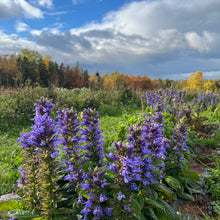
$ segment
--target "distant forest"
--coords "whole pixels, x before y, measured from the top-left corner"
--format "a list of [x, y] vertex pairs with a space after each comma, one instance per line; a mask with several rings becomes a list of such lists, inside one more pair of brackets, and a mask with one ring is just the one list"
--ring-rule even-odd
[[63, 63], [59, 64], [55, 61], [52, 61], [50, 55], [47, 55], [43, 58], [41, 54], [36, 51], [24, 49], [18, 54], [8, 54], [0, 55], [0, 87], [19, 87], [27, 85], [47, 87], [51, 86], [70, 89], [77, 88], [81, 88], [85, 87], [93, 90], [106, 89], [119, 89], [142, 90], [165, 88], [169, 88], [182, 89], [187, 88], [193, 90], [195, 90], [220, 91], [220, 79], [210, 80], [203, 79], [203, 73], [201, 72], [192, 73], [187, 80], [173, 81], [175, 80], [167, 79], [163, 80], [159, 78], [157, 79], [151, 79], [145, 75], [143, 76], [137, 76], [124, 74], [117, 71], [110, 74], [106, 73], [101, 76], [98, 72], [91, 74], [80, 66], [78, 61], [73, 68], [69, 65], [65, 66]]

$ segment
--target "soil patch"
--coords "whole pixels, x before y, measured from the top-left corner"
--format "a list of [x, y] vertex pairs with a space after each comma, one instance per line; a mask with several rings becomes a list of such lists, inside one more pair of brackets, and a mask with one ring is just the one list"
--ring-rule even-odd
[[212, 136], [213, 135], [213, 131], [216, 130], [218, 130], [220, 127], [219, 125], [207, 124], [203, 124], [200, 129], [200, 130], [198, 134], [199, 137], [204, 137], [208, 138]]
[[204, 218], [203, 214], [201, 213], [208, 214], [213, 217], [213, 215], [211, 203], [214, 200], [209, 193], [208, 193], [204, 195], [204, 196], [200, 194], [197, 194], [193, 196], [195, 200], [196, 201], [182, 201], [180, 205], [180, 210], [181, 214], [189, 215], [189, 216], [193, 218], [197, 217], [200, 218]]

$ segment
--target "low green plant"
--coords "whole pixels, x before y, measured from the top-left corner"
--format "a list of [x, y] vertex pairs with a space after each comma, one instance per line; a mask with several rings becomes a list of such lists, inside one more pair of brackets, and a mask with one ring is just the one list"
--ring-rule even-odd
[[13, 191], [17, 181], [19, 177], [19, 175], [17, 171], [23, 160], [21, 156], [21, 150], [16, 141], [16, 138], [8, 136], [9, 135], [4, 134], [0, 134], [0, 196], [11, 192]]
[[215, 199], [216, 197], [217, 201], [220, 197], [220, 160], [219, 156], [217, 156], [213, 159], [215, 160], [216, 167], [212, 169], [209, 169], [210, 174], [208, 176], [207, 175], [205, 179], [209, 187], [208, 193], [209, 191]]
[[213, 206], [213, 210], [220, 218], [220, 200], [216, 200], [216, 201], [211, 202], [212, 208]]

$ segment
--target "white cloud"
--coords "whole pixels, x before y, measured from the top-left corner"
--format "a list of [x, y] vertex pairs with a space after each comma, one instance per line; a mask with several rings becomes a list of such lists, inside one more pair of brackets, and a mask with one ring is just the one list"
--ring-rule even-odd
[[44, 17], [42, 11], [40, 9], [33, 6], [24, 0], [14, 0], [15, 3], [19, 5], [22, 9], [25, 16], [25, 17], [30, 18], [42, 18]]
[[[27, 48], [31, 50], [37, 50], [41, 52], [44, 52], [45, 49], [42, 46], [38, 45], [34, 42], [29, 41], [21, 38], [17, 35], [15, 34], [8, 35], [2, 32], [0, 32], [0, 54], [14, 53], [16, 52], [18, 53], [23, 49]], [[7, 46], [7, 47], [5, 46], [6, 44]]]
[[34, 29], [36, 30], [31, 30], [30, 33], [35, 36], [39, 36], [43, 31], [44, 30], [38, 30]]
[[209, 72], [203, 72], [203, 78], [207, 79], [214, 78], [212, 79], [219, 78], [220, 78], [220, 71], [211, 71]]
[[17, 32], [23, 32], [28, 30], [29, 26], [27, 24], [20, 21], [18, 21], [17, 20], [16, 25], [15, 27]]
[[57, 16], [67, 14], [71, 12], [69, 11], [51, 11], [53, 12], [49, 11], [51, 12], [45, 12], [45, 14], [52, 16]]
[[49, 9], [52, 8], [53, 4], [53, 0], [38, 0], [38, 4], [43, 7], [45, 7]]
[[46, 32], [56, 35], [61, 34], [61, 31], [60, 31], [63, 27], [64, 26], [63, 23], [59, 22], [54, 23], [51, 27], [44, 27], [44, 28], [40, 30], [34, 29], [30, 30], [30, 33], [35, 36], [39, 36], [43, 33]]
[[190, 47], [197, 50], [201, 53], [206, 52], [206, 53], [210, 52], [210, 51], [215, 43], [215, 34], [209, 33], [211, 32], [204, 31], [202, 35], [202, 36], [194, 32], [189, 32], [185, 34], [185, 37], [187, 42]]

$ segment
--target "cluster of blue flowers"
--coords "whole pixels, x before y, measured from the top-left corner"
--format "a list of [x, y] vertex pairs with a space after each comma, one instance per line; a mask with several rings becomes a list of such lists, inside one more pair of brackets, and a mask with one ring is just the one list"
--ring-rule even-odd
[[80, 154], [81, 145], [80, 135], [80, 131], [81, 131], [77, 113], [72, 110], [74, 109], [64, 109], [58, 111], [58, 122], [57, 124], [58, 128], [58, 132], [60, 136], [59, 143], [60, 143], [65, 154], [65, 156], [64, 160], [65, 166], [64, 170], [66, 173], [64, 179], [70, 182], [75, 187], [77, 187], [80, 181], [82, 181], [85, 177], [82, 167], [83, 160]]
[[[56, 125], [55, 121], [50, 118], [50, 115], [53, 107], [55, 107], [51, 102], [47, 102], [43, 97], [36, 103], [35, 104], [35, 116], [33, 120], [35, 124], [30, 128], [33, 129], [29, 132], [24, 132], [18, 140], [25, 151], [27, 151], [31, 150], [33, 154], [33, 159], [35, 155], [39, 155], [39, 156], [34, 163], [34, 166], [38, 166], [40, 157], [48, 155], [52, 158], [54, 158], [59, 155], [58, 150], [58, 137], [57, 132]], [[25, 176], [25, 170], [21, 168], [21, 172], [23, 176], [24, 178]], [[42, 154], [45, 153], [46, 155]]]
[[96, 110], [89, 109], [85, 109], [82, 116], [83, 120], [83, 125], [85, 128], [82, 132], [83, 141], [85, 142], [84, 148], [85, 152], [85, 156], [90, 162], [92, 166], [101, 165], [102, 165], [102, 161], [104, 157], [104, 153], [103, 148], [104, 142], [102, 141], [103, 135], [102, 137], [102, 132], [99, 128], [100, 123], [99, 122], [99, 115]]
[[[111, 215], [111, 209], [102, 204], [108, 199], [105, 195], [104, 187], [108, 185], [106, 179], [103, 178], [105, 171], [100, 172], [97, 166], [102, 166], [104, 157], [102, 136], [102, 132], [99, 128], [99, 115], [95, 110], [85, 109], [82, 114], [83, 122], [79, 122], [77, 113], [70, 109], [58, 110], [58, 125], [60, 137], [60, 143], [65, 154], [64, 172], [66, 173], [64, 179], [70, 182], [70, 186], [73, 187], [80, 192], [84, 192], [86, 197], [82, 196], [79, 192], [78, 201], [84, 207], [81, 212], [83, 219], [87, 219], [88, 214], [98, 220], [103, 215]], [[86, 169], [83, 169], [83, 165], [85, 165], [90, 168]]]
[[147, 91], [146, 94], [147, 107], [157, 108], [159, 107], [161, 111], [167, 112], [171, 111], [174, 106], [176, 106], [180, 104], [186, 103], [186, 92], [185, 90], [176, 92], [177, 91], [170, 89], [172, 90], [161, 90], [163, 91], [157, 90], [153, 93], [151, 91]]
[[79, 195], [78, 202], [84, 206], [84, 207], [81, 212], [82, 215], [83, 213], [83, 219], [87, 219], [89, 215], [90, 219], [93, 216], [95, 220], [96, 219], [101, 219], [101, 216], [105, 215], [110, 216], [113, 208], [107, 206], [107, 201], [110, 199], [105, 195], [106, 189], [105, 191], [105, 186], [110, 185], [104, 177], [106, 171], [104, 170], [101, 171], [100, 168], [96, 167], [93, 169], [89, 168], [89, 172], [87, 174], [85, 179], [81, 184], [81, 190], [85, 193], [87, 198], [86, 198], [80, 194]]
[[201, 108], [206, 109], [211, 106], [216, 105], [218, 105], [220, 102], [220, 94], [219, 92], [216, 96], [213, 92], [214, 91], [208, 92], [204, 91], [202, 94], [198, 94], [198, 97], [197, 98], [193, 100], [194, 104], [198, 104]]
[[187, 153], [189, 152], [187, 144], [188, 139], [187, 136], [188, 136], [187, 127], [186, 123], [183, 122], [178, 124], [177, 125], [173, 132], [173, 138], [171, 143], [170, 144], [170, 145], [176, 156], [172, 158], [175, 161], [176, 165], [182, 168], [180, 163], [183, 159], [183, 156]]
[[163, 177], [164, 170], [165, 166], [164, 161], [166, 157], [166, 150], [169, 146], [168, 140], [164, 137], [163, 117], [161, 113], [157, 112], [155, 115], [147, 116], [143, 124], [139, 124], [131, 125], [129, 130], [130, 134], [127, 138], [128, 142], [124, 143], [121, 141], [115, 143], [116, 151], [115, 153], [110, 152], [107, 156], [110, 160], [108, 167], [112, 171], [114, 175], [114, 179], [115, 183], [118, 183], [119, 187], [117, 188], [118, 192], [118, 196], [117, 197], [120, 202], [122, 210], [123, 208], [125, 213], [127, 211], [127, 216], [131, 215], [132, 205], [132, 201], [135, 199], [131, 197], [133, 193], [135, 198], [136, 196], [135, 192], [137, 192], [140, 190], [144, 190], [146, 185], [157, 184]]

